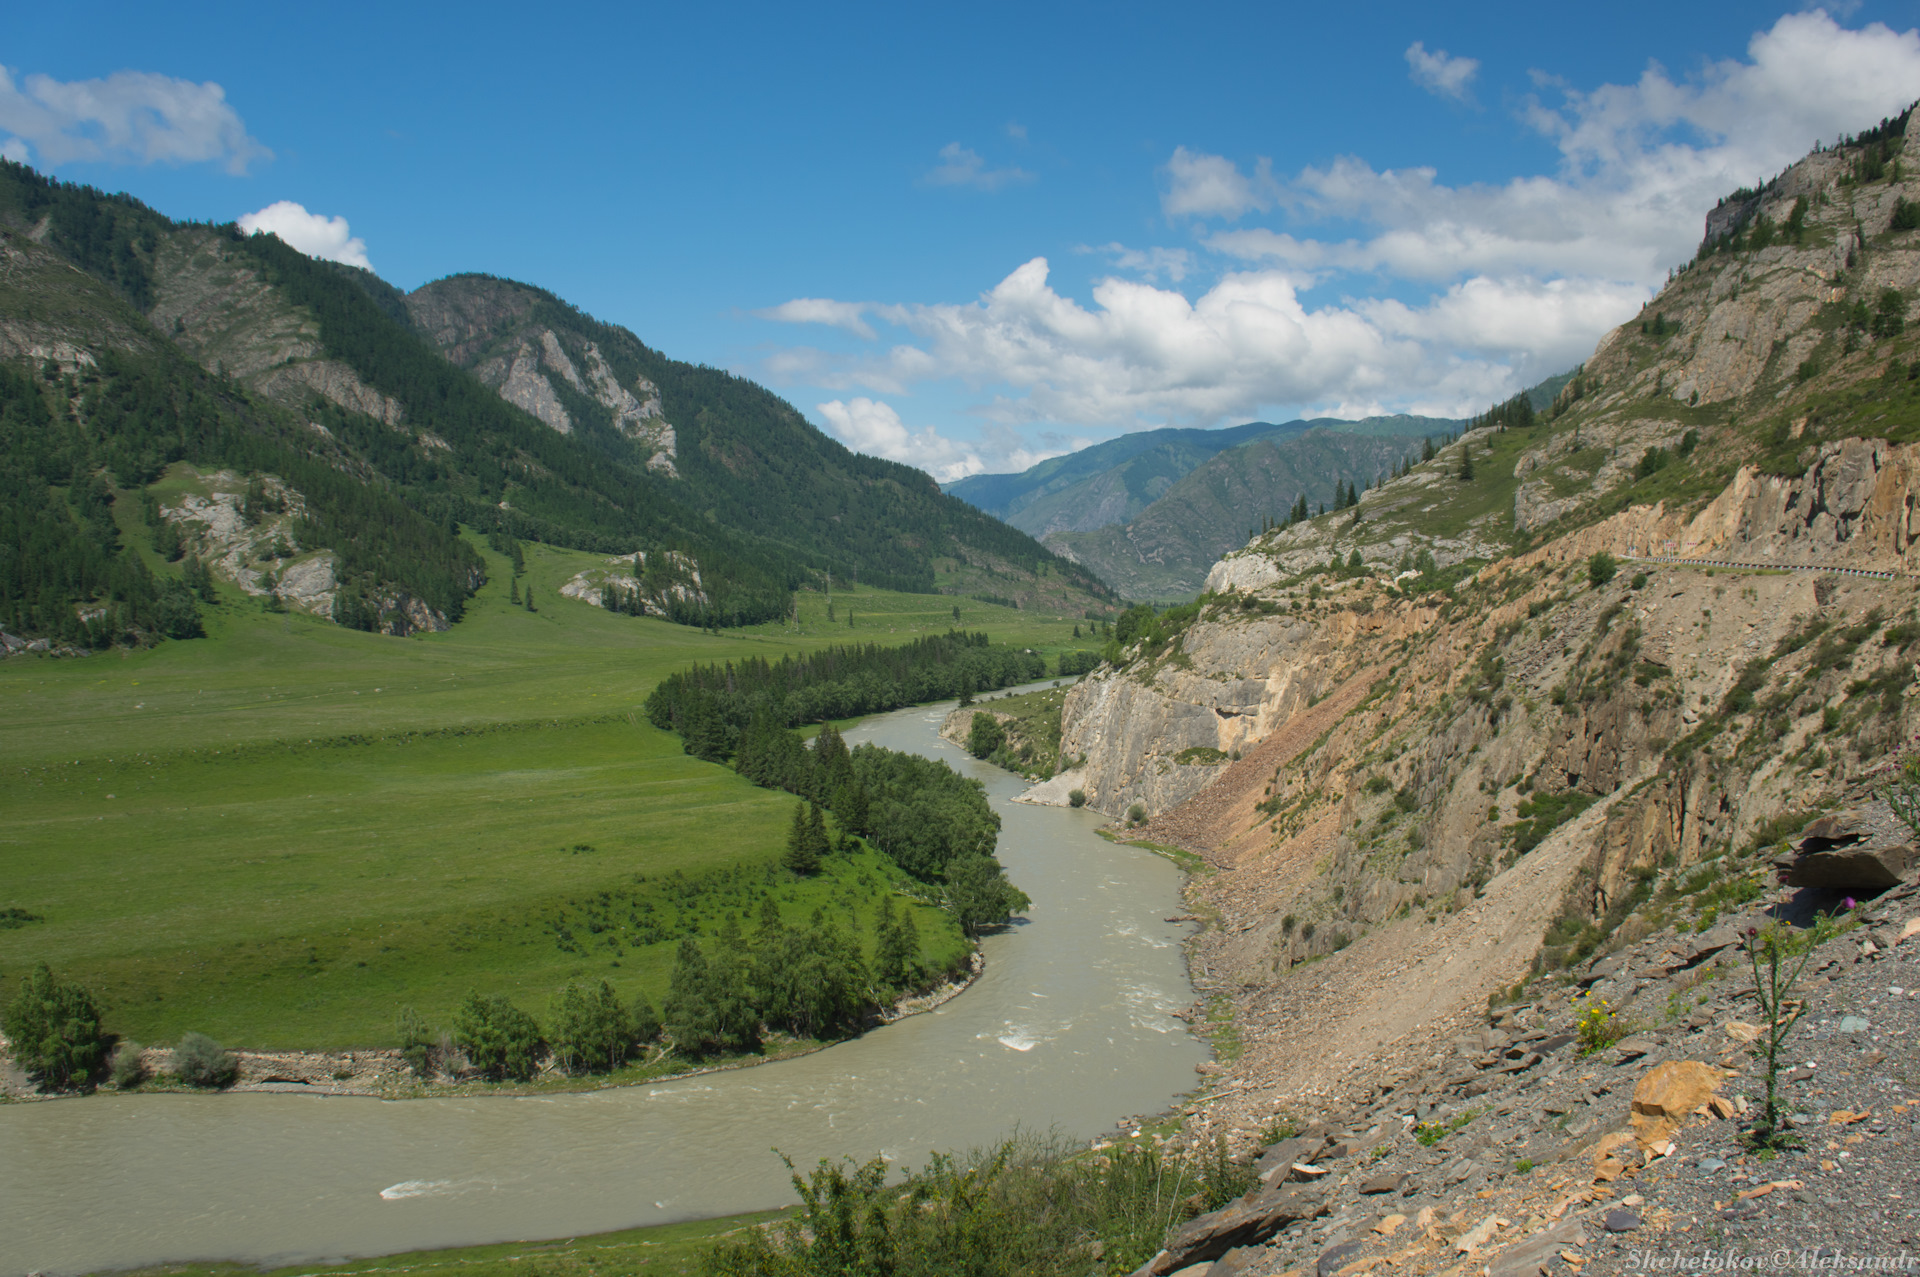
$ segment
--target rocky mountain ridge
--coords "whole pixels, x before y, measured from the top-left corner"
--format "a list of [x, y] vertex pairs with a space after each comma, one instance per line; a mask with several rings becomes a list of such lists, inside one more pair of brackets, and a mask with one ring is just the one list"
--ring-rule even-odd
[[[1198, 1020], [1229, 1025], [1242, 1053], [1222, 1063], [1188, 1127], [1206, 1128], [1253, 1092], [1271, 1107], [1317, 1102], [1333, 1077], [1377, 1098], [1396, 1068], [1439, 1067], [1445, 1043], [1502, 998], [1559, 999], [1596, 960], [1684, 942], [1694, 923], [1670, 933], [1681, 896], [1701, 927], [1763, 895], [1772, 849], [1817, 814], [1870, 801], [1919, 726], [1920, 595], [1911, 567], [1920, 429], [1920, 344], [1906, 324], [1920, 280], [1920, 246], [1906, 226], [1920, 183], [1866, 158], [1899, 154], [1915, 124], [1905, 115], [1883, 135], [1808, 157], [1710, 227], [1703, 250], [1637, 318], [1609, 335], [1546, 411], [1486, 422], [1349, 510], [1260, 535], [1213, 566], [1198, 606], [1166, 613], [1067, 696], [1061, 756], [1082, 760], [1089, 801], [1131, 824], [1127, 836], [1199, 855], [1206, 868], [1190, 882]], [[1303, 1258], [1297, 1246], [1244, 1271], [1277, 1272]]]
[[[1326, 417], [1278, 423], [1255, 422], [1216, 429], [1166, 428], [1129, 434], [1039, 463], [1018, 474], [981, 474], [947, 484], [945, 490], [1039, 538], [1055, 532], [1081, 532], [1131, 522], [1198, 466], [1224, 452], [1258, 442], [1281, 444], [1315, 430], [1359, 438], [1413, 438], [1450, 433], [1461, 424], [1453, 420], [1396, 415], [1350, 421]], [[1257, 521], [1264, 507], [1238, 512]]]

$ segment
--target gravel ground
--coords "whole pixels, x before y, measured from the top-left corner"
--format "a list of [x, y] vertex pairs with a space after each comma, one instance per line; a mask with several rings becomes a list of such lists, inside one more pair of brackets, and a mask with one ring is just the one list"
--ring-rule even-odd
[[[1296, 1138], [1266, 1148], [1259, 1164], [1268, 1198], [1310, 1199], [1312, 1210], [1264, 1242], [1219, 1254], [1204, 1241], [1212, 1216], [1195, 1221], [1155, 1269], [1188, 1277], [1354, 1277], [1367, 1272], [1509, 1277], [1585, 1272], [1920, 1271], [1920, 933], [1920, 882], [1912, 881], [1842, 916], [1852, 925], [1813, 953], [1794, 992], [1806, 1006], [1783, 1051], [1781, 1095], [1798, 1149], [1751, 1153], [1741, 1138], [1760, 1111], [1766, 1082], [1753, 1040], [1762, 1017], [1742, 940], [1746, 927], [1767, 922], [1763, 907], [1803, 920], [1839, 902], [1807, 890], [1760, 903], [1703, 934], [1663, 931], [1604, 959], [1531, 1003], [1496, 1010], [1420, 1073], [1376, 1090], [1362, 1106], [1320, 1115]], [[1613, 1045], [1584, 1054], [1573, 1030], [1581, 1010], [1603, 997], [1633, 1032]], [[1671, 1078], [1705, 1079], [1701, 1088], [1659, 1128], [1658, 1083]]]

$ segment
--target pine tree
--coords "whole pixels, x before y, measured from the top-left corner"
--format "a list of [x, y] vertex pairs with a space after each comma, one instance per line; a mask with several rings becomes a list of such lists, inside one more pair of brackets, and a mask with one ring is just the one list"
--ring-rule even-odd
[[797, 803], [794, 811], [782, 864], [794, 874], [809, 875], [818, 872], [820, 865], [819, 853], [813, 848], [808, 812], [809, 804]]
[[806, 827], [807, 847], [816, 869], [830, 847], [822, 809], [810, 801], [807, 805], [807, 818]]
[[1471, 482], [1475, 476], [1470, 444], [1462, 449], [1462, 458], [1459, 473], [1459, 479], [1463, 482]]

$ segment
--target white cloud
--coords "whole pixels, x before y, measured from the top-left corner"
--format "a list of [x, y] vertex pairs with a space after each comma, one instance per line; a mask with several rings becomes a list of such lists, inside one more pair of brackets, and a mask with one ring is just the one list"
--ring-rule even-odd
[[1154, 282], [1163, 274], [1176, 283], [1180, 281], [1194, 268], [1193, 254], [1188, 249], [1157, 247], [1141, 250], [1131, 249], [1117, 242], [1097, 246], [1079, 246], [1074, 250], [1078, 253], [1101, 253], [1107, 255], [1118, 269], [1135, 273]]
[[[1639, 295], [1591, 294], [1556, 283], [1510, 286], [1498, 296], [1471, 289], [1422, 307], [1366, 302], [1309, 309], [1284, 271], [1230, 273], [1194, 301], [1177, 291], [1117, 278], [1096, 284], [1091, 309], [1059, 294], [1050, 286], [1048, 261], [1038, 257], [1014, 271], [977, 303], [893, 307], [887, 317], [921, 339], [859, 363], [814, 363], [810, 373], [824, 381], [902, 389], [926, 380], [954, 379], [970, 385], [1008, 387], [980, 411], [992, 420], [1008, 423], [1060, 422], [1131, 429], [1171, 422], [1202, 424], [1257, 415], [1265, 406], [1316, 404], [1367, 411], [1390, 402], [1437, 412], [1467, 412], [1484, 406], [1523, 368], [1537, 380], [1578, 359], [1592, 343], [1576, 320], [1592, 323], [1591, 309], [1637, 305]], [[1503, 327], [1496, 320], [1502, 304], [1528, 307], [1535, 319]]]
[[25, 164], [30, 161], [30, 149], [22, 139], [9, 135], [0, 145], [0, 157], [16, 163]]
[[268, 233], [276, 236], [292, 247], [309, 256], [372, 270], [364, 240], [351, 236], [347, 218], [310, 213], [297, 202], [282, 200], [237, 219], [240, 229], [250, 234]]
[[30, 147], [47, 167], [55, 167], [75, 160], [138, 164], [220, 162], [230, 173], [243, 174], [252, 161], [271, 158], [273, 153], [252, 137], [216, 82], [198, 84], [149, 72], [121, 71], [102, 79], [63, 82], [35, 73], [16, 83], [12, 70], [0, 66], [0, 129], [12, 135], [7, 143], [9, 159], [17, 156], [17, 143]]
[[903, 394], [929, 381], [968, 387], [976, 415], [1011, 428], [1043, 423], [1128, 429], [1170, 423], [1210, 425], [1281, 411], [1354, 413], [1391, 409], [1463, 416], [1582, 360], [1610, 327], [1624, 321], [1698, 245], [1704, 215], [1724, 193], [1775, 173], [1813, 145], [1896, 114], [1920, 92], [1920, 32], [1842, 27], [1824, 10], [1787, 15], [1751, 37], [1744, 58], [1720, 60], [1678, 80], [1653, 64], [1634, 83], [1580, 89], [1539, 74], [1521, 117], [1559, 149], [1553, 171], [1452, 186], [1432, 167], [1381, 170], [1352, 156], [1278, 177], [1264, 160], [1247, 169], [1226, 157], [1178, 147], [1163, 171], [1163, 209], [1170, 218], [1249, 219], [1243, 226], [1200, 229], [1195, 251], [1098, 246], [1127, 277], [1099, 279], [1084, 302], [1054, 291], [1045, 258], [1031, 259], [973, 302], [866, 305], [858, 312], [891, 323], [907, 340], [851, 356], [790, 349], [771, 361], [796, 376], [849, 393]]
[[1445, 50], [1426, 51], [1423, 42], [1415, 41], [1405, 52], [1411, 79], [1417, 84], [1438, 96], [1465, 102], [1470, 100], [1471, 94], [1469, 85], [1481, 65], [1476, 59], [1450, 56]]
[[916, 431], [910, 430], [888, 403], [864, 397], [855, 397], [849, 402], [833, 400], [816, 406], [833, 434], [855, 451], [909, 464], [928, 472], [941, 482], [949, 482], [983, 471], [986, 465], [975, 450], [942, 436], [932, 426]]
[[1028, 131], [1027, 126], [1016, 121], [1011, 121], [1004, 127], [1008, 136], [1018, 141], [1026, 141], [1028, 137]]
[[756, 317], [787, 323], [814, 323], [839, 328], [869, 340], [876, 336], [875, 331], [861, 316], [870, 308], [867, 304], [812, 298], [797, 298], [773, 307], [753, 312]]
[[1261, 159], [1252, 178], [1243, 175], [1232, 161], [1219, 156], [1190, 151], [1183, 146], [1177, 147], [1165, 168], [1169, 184], [1162, 197], [1162, 207], [1168, 218], [1197, 217], [1221, 217], [1231, 221], [1254, 209], [1265, 210], [1273, 205], [1273, 184], [1268, 160]]
[[923, 180], [930, 185], [967, 186], [992, 192], [1009, 183], [1032, 181], [1035, 175], [1017, 167], [989, 169], [979, 154], [955, 141], [943, 147], [939, 153], [942, 163], [927, 173]]

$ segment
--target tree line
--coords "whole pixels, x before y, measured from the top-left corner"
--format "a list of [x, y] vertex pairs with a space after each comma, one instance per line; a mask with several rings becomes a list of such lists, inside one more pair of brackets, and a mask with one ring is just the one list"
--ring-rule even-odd
[[1006, 687], [1046, 676], [1046, 660], [1035, 652], [991, 643], [985, 633], [948, 632], [893, 646], [870, 644], [839, 645], [771, 662], [761, 657], [691, 668], [663, 679], [650, 694], [643, 709], [654, 726], [681, 734], [687, 752], [711, 761], [725, 761], [735, 755], [750, 724], [763, 716], [783, 727], [842, 718]]

